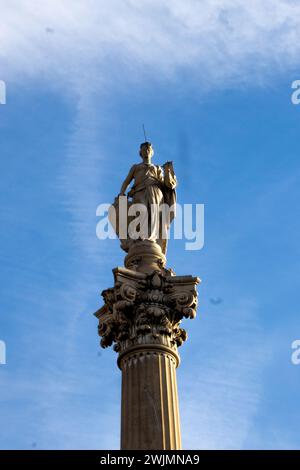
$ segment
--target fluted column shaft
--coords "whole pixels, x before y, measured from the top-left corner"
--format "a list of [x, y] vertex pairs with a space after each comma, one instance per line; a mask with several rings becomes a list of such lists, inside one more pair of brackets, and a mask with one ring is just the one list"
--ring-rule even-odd
[[173, 351], [154, 349], [138, 350], [123, 356], [119, 363], [122, 370], [122, 397], [121, 420], [121, 450], [127, 450], [172, 450], [181, 449], [181, 439], [176, 374], [176, 367], [178, 363], [178, 359]]

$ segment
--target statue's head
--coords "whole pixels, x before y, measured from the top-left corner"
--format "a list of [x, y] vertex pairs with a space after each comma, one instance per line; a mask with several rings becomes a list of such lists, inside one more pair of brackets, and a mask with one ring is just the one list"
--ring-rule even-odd
[[143, 161], [150, 162], [152, 157], [154, 153], [153, 147], [152, 147], [151, 143], [146, 141], [140, 145], [140, 149], [139, 153], [143, 160]]

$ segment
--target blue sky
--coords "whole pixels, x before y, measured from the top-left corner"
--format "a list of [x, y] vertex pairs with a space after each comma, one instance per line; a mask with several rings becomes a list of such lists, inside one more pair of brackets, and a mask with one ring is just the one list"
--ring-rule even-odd
[[[119, 447], [120, 375], [113, 350], [100, 350], [94, 313], [101, 304], [100, 292], [113, 284], [111, 269], [122, 264], [123, 255], [116, 240], [99, 241], [96, 237], [96, 206], [113, 200], [130, 166], [137, 161], [143, 122], [154, 146], [156, 163], [173, 160], [178, 180], [178, 200], [182, 203], [205, 203], [205, 246], [200, 252], [185, 251], [183, 241], [169, 242], [168, 263], [177, 273], [200, 276], [198, 318], [184, 323], [190, 337], [180, 350], [182, 361], [178, 374], [183, 443], [185, 449], [300, 448], [299, 427], [300, 366], [291, 364], [291, 342], [300, 338], [299, 303], [299, 151], [300, 107], [291, 104], [291, 83], [300, 77], [300, 3], [292, 0], [254, 1], [249, 6], [238, 0], [192, 2], [136, 1], [118, 2], [60, 1], [30, 3], [21, 0], [0, 5], [4, 28], [1, 33], [0, 78], [7, 83], [6, 105], [0, 105], [1, 203], [1, 297], [0, 337], [7, 345], [7, 365], [0, 365], [0, 448], [7, 449], [102, 449]], [[218, 305], [211, 304], [211, 298], [222, 298]]]

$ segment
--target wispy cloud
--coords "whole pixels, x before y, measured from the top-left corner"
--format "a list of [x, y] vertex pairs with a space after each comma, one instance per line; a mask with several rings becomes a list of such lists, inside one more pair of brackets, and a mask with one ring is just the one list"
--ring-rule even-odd
[[[39, 321], [34, 317], [23, 318], [27, 346], [37, 345], [37, 356], [51, 352], [51, 361], [32, 385], [25, 372], [17, 377], [3, 377], [7, 392], [5, 398], [11, 405], [4, 420], [8, 422], [15, 416], [16, 428], [21, 428], [24, 415], [11, 414], [15, 404], [33, 395], [38, 402], [26, 409], [26, 422], [32, 422], [32, 409], [39, 415], [37, 427], [32, 424], [32, 440], [37, 441], [34, 433], [42, 435], [42, 447], [116, 447], [120, 406], [109, 402], [111, 390], [117, 390], [111, 370], [115, 357], [105, 364], [102, 360], [99, 375], [96, 365], [82, 362], [81, 349], [93, 333], [93, 341], [97, 343], [96, 324], [87, 328], [84, 318], [92, 311], [89, 299], [101, 289], [109, 286], [110, 269], [115, 265], [105, 243], [99, 244], [95, 234], [95, 210], [103, 194], [101, 187], [108, 157], [99, 143], [101, 102], [107, 103], [114, 89], [132, 82], [141, 87], [145, 83], [180, 79], [182, 73], [196, 83], [200, 92], [219, 86], [248, 83], [265, 84], [273, 72], [298, 65], [300, 61], [300, 4], [287, 0], [267, 1], [222, 0], [182, 1], [153, 0], [137, 1], [54, 0], [47, 2], [18, 0], [7, 3], [2, 0], [0, 6], [1, 26], [0, 37], [0, 79], [6, 79], [10, 95], [10, 81], [18, 83], [42, 83], [44, 88], [52, 87], [75, 99], [73, 127], [68, 138], [64, 164], [54, 190], [62, 194], [62, 203], [70, 215], [73, 252], [78, 262], [72, 285], [53, 287], [49, 296], [47, 283], [39, 290], [26, 285], [27, 291], [20, 294], [20, 304], [32, 311], [32, 304], [39, 313]], [[242, 447], [259, 403], [260, 379], [266, 361], [259, 322], [256, 317], [256, 304], [252, 300], [241, 302], [232, 309], [222, 309], [222, 317], [202, 323], [200, 335], [201, 352], [195, 351], [193, 372], [183, 372], [185, 387], [180, 390], [185, 447], [193, 448], [223, 448]], [[27, 265], [23, 271], [33, 284], [39, 284], [36, 273], [28, 273]], [[102, 384], [101, 403], [98, 408], [98, 389]], [[99, 421], [111, 423], [111, 432]], [[194, 379], [195, 363], [198, 368], [198, 379]], [[76, 414], [70, 404], [78, 403]], [[21, 270], [19, 258], [14, 269]], [[210, 350], [203, 361], [203, 351]]]
[[3, 72], [10, 77], [21, 81], [31, 77], [52, 83], [53, 87], [67, 86], [96, 88], [102, 90], [110, 86], [111, 80], [120, 81], [120, 70], [122, 70], [122, 80], [130, 79], [139, 82], [142, 74], [154, 81], [172, 77], [174, 73], [189, 68], [203, 90], [219, 83], [222, 87], [229, 83], [264, 82], [274, 69], [279, 70], [299, 64], [300, 34], [300, 3], [290, 0], [273, 0], [245, 2], [241, 0], [204, 0], [200, 2], [191, 0], [170, 2], [165, 0], [124, 1], [116, 0], [98, 2], [94, 0], [77, 1], [65, 0], [54, 0], [49, 3], [36, 1], [29, 4], [23, 0], [8, 2], [1, 1], [1, 12], [2, 26], [0, 34], [1, 47], [0, 60]]

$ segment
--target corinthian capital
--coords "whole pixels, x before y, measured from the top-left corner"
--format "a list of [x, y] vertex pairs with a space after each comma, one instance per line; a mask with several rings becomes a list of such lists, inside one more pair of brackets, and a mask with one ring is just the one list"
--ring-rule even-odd
[[158, 271], [151, 274], [142, 273], [125, 268], [117, 268], [113, 270], [114, 276], [114, 287], [103, 291], [102, 295], [105, 303], [94, 315], [99, 319], [99, 334], [101, 338], [101, 346], [105, 348], [114, 344], [115, 351], [121, 353], [135, 346], [142, 345], [162, 345], [177, 351], [177, 347], [181, 345], [187, 338], [187, 332], [179, 326], [184, 317], [192, 319], [196, 317], [197, 297], [196, 285], [200, 282], [199, 278], [190, 276], [177, 276]]

